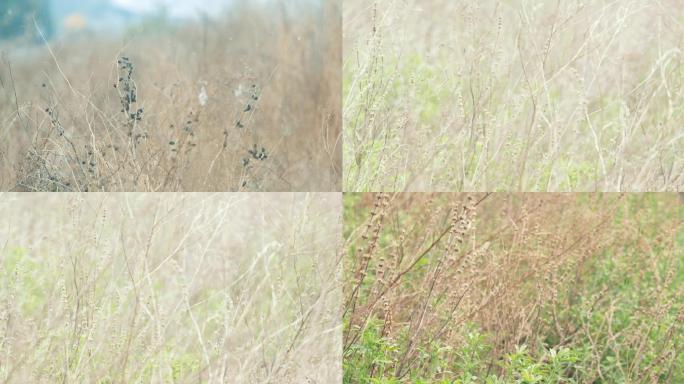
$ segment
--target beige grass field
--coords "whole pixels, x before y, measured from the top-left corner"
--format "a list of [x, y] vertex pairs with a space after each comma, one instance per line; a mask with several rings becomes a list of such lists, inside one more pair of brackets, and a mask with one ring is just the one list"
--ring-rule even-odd
[[[0, 190], [21, 191], [340, 191], [341, 167], [340, 109], [341, 9], [335, 0], [322, 1], [319, 6], [306, 6], [307, 2], [275, 2], [236, 6], [224, 15], [190, 25], [178, 25], [162, 20], [150, 20], [116, 38], [83, 32], [33, 46], [24, 41], [0, 43]], [[30, 30], [40, 41], [40, 32]]]
[[339, 312], [340, 292], [336, 267], [341, 235], [341, 196], [334, 194], [204, 194], [4, 194], [0, 195], [0, 216], [6, 219], [0, 225], [0, 383], [332, 383], [341, 381], [341, 316]]
[[349, 0], [344, 3], [344, 189], [350, 191], [684, 191], [684, 3], [680, 0], [589, 0], [585, 1], [469, 0]]

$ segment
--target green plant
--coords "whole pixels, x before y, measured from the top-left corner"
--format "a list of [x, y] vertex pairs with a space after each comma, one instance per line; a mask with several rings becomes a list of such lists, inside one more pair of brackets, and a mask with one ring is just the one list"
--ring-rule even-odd
[[616, 195], [612, 194], [380, 194], [345, 194], [345, 237], [348, 254], [345, 260], [344, 354], [345, 383], [616, 383], [675, 383], [684, 373], [681, 354], [684, 341], [684, 227], [681, 220], [684, 209], [675, 194]]

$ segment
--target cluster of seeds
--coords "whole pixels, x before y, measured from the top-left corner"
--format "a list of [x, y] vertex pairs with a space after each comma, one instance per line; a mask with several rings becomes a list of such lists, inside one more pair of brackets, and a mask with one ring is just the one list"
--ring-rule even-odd
[[248, 152], [252, 157], [253, 159], [262, 161], [267, 159], [269, 157], [268, 156], [264, 147], [262, 147], [259, 151], [256, 144], [254, 144], [252, 149], [248, 150]]
[[119, 75], [117, 84], [113, 86], [121, 91], [121, 96], [122, 112], [130, 113], [133, 103], [137, 103], [137, 90], [134, 82], [132, 76], [134, 70], [134, 66], [128, 57], [121, 57], [117, 62], [119, 66]]
[[357, 270], [357, 281], [361, 282], [367, 276], [367, 267], [372, 257], [378, 250], [380, 233], [389, 205], [390, 195], [385, 193], [381, 193], [376, 196], [376, 199], [373, 209], [371, 212], [371, 216], [366, 226], [366, 230], [362, 236], [363, 240], [368, 242], [367, 247], [363, 255], [361, 264], [359, 270]]
[[129, 137], [133, 137], [136, 142], [147, 137], [145, 133], [138, 132], [134, 133], [134, 129], [135, 123], [141, 121], [143, 117], [144, 107], [137, 108], [138, 99], [137, 88], [132, 77], [134, 70], [134, 66], [128, 57], [121, 57], [117, 62], [119, 70], [118, 82], [113, 86], [120, 91], [121, 112], [125, 114], [128, 123], [129, 131]]
[[259, 92], [258, 88], [256, 84], [252, 84], [250, 88], [250, 94], [249, 99], [246, 103], [244, 108], [242, 111], [242, 115], [236, 120], [235, 125], [236, 128], [245, 128], [245, 115], [243, 114], [253, 113], [255, 109], [254, 103], [256, 103], [259, 99]]
[[52, 126], [58, 131], [58, 135], [61, 137], [63, 136], [65, 132], [59, 120], [58, 111], [54, 108], [47, 107], [44, 111], [49, 115]]
[[456, 262], [456, 257], [460, 250], [468, 231], [472, 227], [473, 221], [476, 215], [475, 204], [475, 198], [471, 195], [467, 195], [467, 202], [463, 206], [462, 210], [457, 209], [457, 207], [452, 208], [451, 217], [450, 235], [451, 239], [447, 247], [446, 252], [450, 262]]
[[[197, 146], [195, 126], [199, 121], [199, 113], [195, 113], [191, 111], [182, 125], [182, 127], [179, 132], [176, 132], [175, 137], [170, 139], [168, 143], [173, 154], [183, 153], [187, 154]], [[175, 130], [177, 125], [171, 124], [169, 129]]]

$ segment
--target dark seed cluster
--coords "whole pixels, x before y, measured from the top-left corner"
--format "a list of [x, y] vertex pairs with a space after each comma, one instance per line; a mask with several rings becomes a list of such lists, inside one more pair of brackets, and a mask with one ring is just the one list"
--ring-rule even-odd
[[[242, 110], [243, 114], [247, 113], [254, 112], [255, 108], [254, 103], [259, 100], [259, 92], [258, 88], [256, 84], [252, 84], [250, 88], [250, 94], [249, 99], [246, 103], [244, 109]], [[243, 122], [244, 118], [244, 114], [235, 123], [235, 128], [244, 128], [245, 126]]]
[[[248, 151], [252, 158], [256, 160], [262, 161], [267, 159], [269, 157], [268, 156], [264, 147], [263, 147], [259, 150], [256, 144], [254, 144], [253, 148], [249, 150]], [[249, 160], [248, 158], [245, 160]]]
[[134, 70], [134, 66], [128, 57], [121, 57], [118, 61], [120, 75], [118, 79], [118, 85], [114, 85], [122, 91], [121, 101], [123, 112], [129, 112], [132, 104], [137, 102], [137, 91], [134, 83], [132, 79], [132, 75]]
[[59, 119], [57, 109], [48, 107], [44, 109], [46, 113], [47, 113], [50, 118], [52, 126], [56, 129], [57, 129], [58, 134], [60, 137], [64, 136], [65, 131], [60, 122]]
[[122, 56], [117, 62], [119, 71], [119, 75], [117, 84], [113, 84], [115, 88], [119, 89], [121, 107], [121, 111], [126, 117], [128, 129], [128, 136], [132, 138], [136, 144], [148, 138], [147, 133], [137, 127], [136, 123], [142, 121], [144, 113], [144, 108], [137, 107], [138, 97], [137, 88], [133, 79], [134, 65], [128, 57]]

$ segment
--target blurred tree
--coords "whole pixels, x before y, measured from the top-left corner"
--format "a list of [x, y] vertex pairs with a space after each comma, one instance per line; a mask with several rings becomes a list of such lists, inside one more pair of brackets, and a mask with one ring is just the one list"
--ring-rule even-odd
[[51, 15], [49, 0], [3, 0], [0, 3], [0, 39], [3, 39], [24, 36], [39, 38], [39, 34], [35, 29], [33, 25], [33, 17], [36, 21], [47, 39], [50, 37], [54, 30]]

